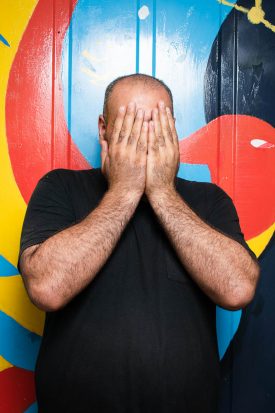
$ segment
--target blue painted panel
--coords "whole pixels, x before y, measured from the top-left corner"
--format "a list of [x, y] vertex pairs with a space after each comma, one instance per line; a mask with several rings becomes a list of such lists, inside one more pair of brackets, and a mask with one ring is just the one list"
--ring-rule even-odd
[[5, 314], [4, 312], [0, 311], [0, 337], [5, 337], [5, 339], [0, 341], [0, 353], [5, 359], [13, 364], [13, 365], [33, 371], [41, 342], [41, 337], [34, 333], [26, 329], [19, 324], [12, 318]]
[[75, 9], [64, 43], [62, 59], [62, 77], [64, 92], [64, 102], [68, 127], [74, 141], [91, 165], [95, 167], [100, 166], [100, 147], [98, 141], [97, 121], [99, 113], [102, 113], [104, 90], [109, 82], [121, 75], [136, 72], [136, 38], [137, 6], [135, 1], [128, 1], [124, 0], [117, 3], [104, 0], [99, 2], [80, 0]]

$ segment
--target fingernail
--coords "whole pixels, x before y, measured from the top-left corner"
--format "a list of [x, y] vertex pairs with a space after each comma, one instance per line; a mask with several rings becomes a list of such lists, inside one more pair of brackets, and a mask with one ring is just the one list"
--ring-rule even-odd
[[160, 101], [159, 104], [159, 106], [162, 110], [164, 107], [164, 101]]
[[168, 113], [170, 113], [171, 112], [169, 107], [166, 107], [167, 114]]
[[119, 112], [123, 113], [125, 110], [125, 106], [122, 106], [119, 108]]
[[153, 111], [154, 115], [156, 115], [157, 117], [158, 113], [158, 109], [156, 108], [155, 107]]

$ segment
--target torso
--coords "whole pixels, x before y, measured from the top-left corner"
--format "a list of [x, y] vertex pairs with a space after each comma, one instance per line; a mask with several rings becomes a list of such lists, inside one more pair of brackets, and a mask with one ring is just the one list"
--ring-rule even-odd
[[[142, 199], [109, 259], [91, 283], [63, 309], [52, 313], [47, 313], [43, 339], [38, 358], [35, 373], [37, 396], [41, 408], [40, 413], [70, 412], [165, 413], [215, 413], [219, 378], [219, 362], [216, 338], [215, 315], [215, 305], [198, 287], [180, 263], [148, 201]], [[62, 178], [68, 187], [75, 212], [76, 220], [80, 220], [95, 208], [107, 189], [105, 179], [98, 168], [93, 170], [77, 171], [65, 171]], [[193, 183], [177, 178], [177, 189], [197, 213], [206, 218], [207, 212], [203, 184]]]

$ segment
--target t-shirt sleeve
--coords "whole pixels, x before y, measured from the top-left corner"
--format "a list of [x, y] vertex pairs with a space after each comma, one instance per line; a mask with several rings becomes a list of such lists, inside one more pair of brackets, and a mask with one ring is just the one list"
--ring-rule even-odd
[[20, 273], [19, 260], [22, 253], [29, 246], [41, 243], [56, 233], [75, 223], [75, 216], [73, 206], [68, 192], [60, 176], [60, 169], [54, 169], [40, 178], [32, 194], [28, 204], [23, 223], [20, 241], [20, 247], [17, 265], [17, 267]]
[[208, 191], [207, 196], [209, 204], [210, 210], [208, 214], [207, 221], [208, 223], [226, 235], [230, 237], [241, 244], [249, 253], [252, 258], [258, 263], [257, 257], [253, 251], [249, 247], [245, 240], [244, 235], [242, 231], [240, 226], [239, 219], [235, 206], [231, 198], [222, 188], [215, 184], [211, 184]]

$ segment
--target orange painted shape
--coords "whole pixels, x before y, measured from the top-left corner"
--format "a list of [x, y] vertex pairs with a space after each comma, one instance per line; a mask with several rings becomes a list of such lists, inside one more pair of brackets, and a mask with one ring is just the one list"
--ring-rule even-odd
[[8, 139], [10, 157], [15, 178], [23, 197], [27, 203], [39, 178], [53, 168], [62, 167], [74, 169], [83, 169], [91, 167], [73, 142], [66, 126], [63, 103], [60, 67], [62, 43], [74, 8], [77, 0], [70, 2], [66, 0], [40, 0], [32, 16], [20, 43], [11, 71], [8, 86], [6, 100], [6, 127]]
[[[275, 208], [274, 204], [275, 182], [274, 166], [275, 162], [275, 130], [270, 124], [254, 117], [242, 115], [226, 115], [218, 118], [190, 136], [180, 141], [180, 156], [181, 162], [195, 164], [207, 164], [210, 170], [211, 180], [223, 188], [232, 198], [239, 215], [241, 227], [247, 240], [257, 236], [271, 226], [275, 220]], [[268, 144], [256, 147], [251, 143], [255, 139], [265, 140]]]

